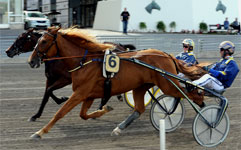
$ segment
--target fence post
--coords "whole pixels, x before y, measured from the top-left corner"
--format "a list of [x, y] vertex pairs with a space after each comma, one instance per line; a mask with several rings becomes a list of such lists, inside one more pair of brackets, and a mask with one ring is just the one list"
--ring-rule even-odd
[[166, 120], [163, 119], [159, 120], [159, 124], [160, 138], [160, 150], [165, 150], [166, 139], [165, 138], [165, 121]]
[[200, 57], [200, 53], [202, 52], [203, 48], [203, 41], [204, 40], [200, 39], [198, 41], [198, 57]]

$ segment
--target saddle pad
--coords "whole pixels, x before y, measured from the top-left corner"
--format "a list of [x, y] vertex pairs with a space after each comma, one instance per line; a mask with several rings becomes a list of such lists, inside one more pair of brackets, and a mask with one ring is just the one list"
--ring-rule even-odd
[[[116, 54], [116, 53], [111, 52], [110, 50], [106, 50], [103, 63], [103, 75], [105, 78], [113, 78], [115, 74], [119, 71], [120, 59]], [[108, 77], [107, 76], [108, 73]]]

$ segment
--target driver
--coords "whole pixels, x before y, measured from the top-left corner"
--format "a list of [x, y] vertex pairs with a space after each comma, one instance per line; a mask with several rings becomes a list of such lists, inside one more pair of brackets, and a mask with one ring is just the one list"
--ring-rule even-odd
[[190, 66], [198, 64], [198, 63], [193, 52], [195, 45], [194, 41], [191, 39], [184, 39], [182, 43], [183, 45], [183, 52], [177, 55], [176, 58], [180, 60], [184, 61], [184, 63], [188, 66]]
[[[182, 60], [185, 65], [188, 66], [192, 66], [198, 64], [198, 61], [197, 61], [195, 56], [193, 52], [194, 48], [195, 48], [195, 44], [193, 40], [191, 39], [184, 39], [182, 43], [183, 45], [183, 52], [182, 52], [176, 56], [176, 59], [181, 60]], [[180, 72], [179, 74], [178, 72], [178, 76], [182, 78], [186, 78], [184, 74]], [[176, 101], [174, 102], [179, 103], [181, 99], [182, 98], [175, 98]], [[203, 107], [205, 105], [203, 104], [199, 107]]]
[[223, 90], [229, 87], [230, 87], [233, 82], [239, 71], [238, 65], [237, 64], [234, 60], [232, 55], [233, 55], [235, 50], [235, 46], [232, 42], [228, 41], [224, 41], [219, 45], [220, 51], [220, 55], [222, 58], [222, 59], [211, 67], [211, 69], [210, 69], [206, 66], [202, 68], [207, 71], [208, 71], [208, 74], [206, 74], [199, 79], [192, 82], [194, 83], [207, 88], [220, 92], [225, 91]]
[[[195, 45], [194, 41], [191, 39], [184, 39], [182, 43], [183, 45], [183, 52], [182, 52], [176, 56], [176, 59], [181, 60], [182, 60], [185, 65], [190, 66], [198, 64], [198, 63], [195, 56], [193, 52]], [[178, 73], [178, 76], [180, 77], [184, 77], [186, 76], [182, 73]]]

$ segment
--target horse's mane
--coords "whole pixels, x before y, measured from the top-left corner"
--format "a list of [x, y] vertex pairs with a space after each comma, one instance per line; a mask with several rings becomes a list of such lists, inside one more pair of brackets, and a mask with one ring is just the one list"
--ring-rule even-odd
[[82, 48], [87, 49], [90, 51], [95, 52], [105, 51], [107, 49], [113, 48], [113, 45], [107, 44], [105, 44], [97, 42], [96, 38], [92, 36], [85, 31], [80, 29], [74, 28], [69, 28], [67, 29], [60, 29], [58, 32], [59, 36], [60, 35], [69, 41], [78, 46]]
[[189, 66], [188, 66], [184, 63], [182, 62], [184, 61], [179, 60], [172, 56], [171, 56], [174, 61], [176, 62], [178, 70], [179, 71], [184, 74], [187, 78], [193, 80], [191, 81], [199, 79], [201, 77], [208, 72], [204, 70], [203, 71], [202, 67], [208, 65], [206, 64], [211, 64], [209, 63], [201, 63], [197, 65]]

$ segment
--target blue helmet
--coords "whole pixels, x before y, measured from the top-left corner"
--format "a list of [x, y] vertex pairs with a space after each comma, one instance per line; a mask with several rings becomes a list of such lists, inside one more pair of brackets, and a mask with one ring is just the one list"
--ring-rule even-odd
[[222, 41], [224, 42], [220, 43], [219, 48], [224, 50], [228, 50], [230, 54], [233, 54], [235, 50], [235, 46], [232, 42], [228, 41]]

